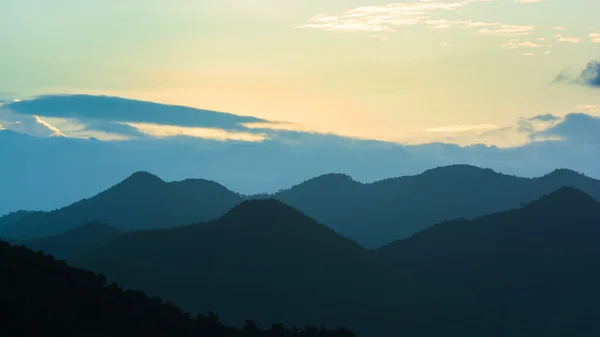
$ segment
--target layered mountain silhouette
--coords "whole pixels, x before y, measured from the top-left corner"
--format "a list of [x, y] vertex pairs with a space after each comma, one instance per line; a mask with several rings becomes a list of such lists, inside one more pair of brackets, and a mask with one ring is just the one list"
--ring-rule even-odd
[[271, 321], [302, 325], [307, 322], [347, 325], [362, 335], [377, 336], [551, 336], [586, 336], [600, 333], [598, 325], [600, 294], [597, 285], [600, 280], [597, 262], [600, 258], [600, 203], [581, 191], [571, 188], [563, 188], [520, 208], [470, 220], [462, 219], [441, 223], [407, 239], [401, 240], [374, 251], [369, 251], [290, 207], [272, 199], [246, 201], [215, 221], [171, 229], [143, 231], [126, 234], [74, 261], [75, 265], [106, 274], [108, 278], [172, 301], [192, 312], [218, 311], [226, 322], [237, 324], [251, 313], [259, 323]]
[[347, 175], [334, 174], [317, 177], [284, 191], [277, 193], [274, 197], [369, 248], [377, 248], [394, 240], [405, 238], [436, 223], [461, 217], [470, 218], [519, 207], [523, 203], [527, 203], [564, 186], [576, 187], [600, 201], [600, 181], [585, 176], [569, 170], [558, 170], [539, 178], [523, 178], [496, 173], [492, 170], [463, 165], [455, 165], [429, 170], [419, 175], [389, 179], [369, 184], [357, 182]]
[[316, 336], [323, 337], [353, 337], [354, 333], [342, 328], [334, 330], [320, 329], [310, 326], [303, 329], [290, 329], [277, 324], [266, 330], [261, 329], [252, 321], [247, 321], [243, 329], [226, 326], [221, 323], [218, 316], [212, 313], [198, 315], [193, 319], [175, 306], [147, 296], [142, 291], [124, 290], [114, 283], [108, 285], [104, 276], [71, 267], [64, 263], [57, 261], [50, 256], [21, 247], [12, 246], [0, 240], [0, 336], [19, 337], [39, 336], [52, 337], [80, 336], [109, 337], [199, 337], [203, 336], [222, 337], [255, 337], [259, 336], [284, 337]]
[[600, 203], [578, 190], [571, 188], [561, 188], [555, 192], [520, 209], [495, 214], [471, 220], [463, 219], [441, 223], [407, 239], [398, 241], [381, 248], [375, 252], [381, 259], [414, 276], [432, 295], [450, 302], [461, 300], [466, 300], [494, 313], [494, 317], [511, 323], [503, 325], [499, 335], [508, 336], [582, 336], [599, 335], [600, 304], [600, 271], [598, 264], [600, 257]]
[[0, 219], [0, 237], [23, 240], [38, 238], [59, 234], [91, 222], [101, 222], [123, 231], [181, 226], [200, 221], [212, 220], [223, 214], [241, 201], [240, 196], [215, 182], [197, 179], [191, 179], [179, 182], [166, 182], [148, 172], [138, 172], [113, 187], [91, 198], [82, 200], [64, 208], [50, 212], [16, 213]]
[[342, 324], [371, 333], [377, 332], [380, 312], [373, 311], [376, 307], [385, 308], [405, 302], [407, 298], [388, 295], [405, 292], [410, 282], [393, 269], [382, 263], [370, 252], [359, 245], [275, 199], [245, 201], [216, 221], [177, 228], [129, 233], [76, 260], [75, 265], [102, 273], [128, 287], [137, 288], [173, 301], [185, 309], [195, 313], [211, 310], [221, 313], [226, 322], [240, 324], [249, 313], [260, 323], [279, 322], [301, 326], [308, 323], [336, 325]]
[[112, 240], [124, 234], [119, 230], [108, 225], [97, 222], [91, 223], [85, 225], [58, 235], [37, 239], [27, 241], [15, 242], [37, 251], [42, 251], [47, 254], [50, 254], [57, 259], [62, 260], [68, 260], [79, 255], [91, 250], [98, 248]]
[[19, 212], [0, 218], [0, 237], [11, 239], [26, 240], [59, 234], [87, 223], [97, 221], [108, 224], [122, 231], [176, 227], [204, 221], [214, 220], [245, 199], [276, 198], [368, 248], [377, 248], [394, 240], [408, 237], [436, 223], [461, 217], [471, 218], [518, 207], [564, 186], [576, 187], [600, 201], [600, 181], [585, 176], [569, 170], [557, 170], [540, 178], [523, 178], [500, 174], [490, 170], [464, 165], [454, 165], [430, 170], [418, 175], [389, 179], [369, 184], [354, 181], [349, 175], [331, 174], [315, 178], [273, 195], [241, 196], [214, 182], [196, 179], [168, 183], [146, 172], [137, 172], [119, 184], [93, 197], [52, 212]]

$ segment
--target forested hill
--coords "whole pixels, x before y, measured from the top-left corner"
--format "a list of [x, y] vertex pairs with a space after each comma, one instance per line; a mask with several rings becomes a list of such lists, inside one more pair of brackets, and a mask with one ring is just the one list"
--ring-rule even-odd
[[223, 325], [217, 315], [209, 313], [192, 318], [174, 305], [162, 302], [159, 298], [147, 297], [142, 291], [124, 290], [114, 283], [107, 284], [104, 276], [83, 270], [74, 268], [47, 255], [0, 241], [0, 314], [0, 336], [9, 337], [164, 337], [354, 337], [353, 333], [346, 329], [340, 328], [335, 330], [319, 329], [309, 326], [303, 329], [291, 329], [277, 323], [267, 330], [259, 329], [253, 321], [247, 321], [243, 328], [235, 328]]

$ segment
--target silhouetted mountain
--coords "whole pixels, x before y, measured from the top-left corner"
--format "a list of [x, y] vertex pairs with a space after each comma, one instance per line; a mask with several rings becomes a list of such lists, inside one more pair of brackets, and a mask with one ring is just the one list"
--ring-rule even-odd
[[578, 188], [600, 201], [600, 182], [569, 170], [558, 170], [539, 178], [523, 178], [496, 173], [492, 170], [463, 165], [455, 165], [429, 170], [419, 175], [389, 179], [369, 184], [364, 184], [353, 180], [349, 176], [332, 174], [315, 178], [272, 196], [310, 216], [363, 245], [371, 248], [378, 247], [393, 240], [407, 237], [436, 223], [461, 217], [470, 218], [519, 207], [521, 203], [527, 203], [564, 186], [569, 186]]
[[600, 257], [600, 203], [578, 190], [571, 188], [562, 188], [557, 191], [520, 209], [503, 212], [471, 220], [462, 219], [443, 223], [432, 227], [407, 239], [395, 242], [376, 251], [381, 259], [410, 274], [435, 297], [442, 298], [451, 303], [458, 300], [466, 300], [486, 310], [494, 311], [496, 315], [512, 323], [503, 327], [502, 336], [599, 336], [600, 302], [600, 271], [598, 264]]
[[70, 267], [64, 263], [55, 260], [50, 256], [21, 247], [16, 247], [0, 241], [0, 336], [13, 337], [30, 337], [34, 336], [55, 337], [163, 337], [167, 336], [174, 337], [299, 337], [303, 336], [336, 337], [354, 337], [353, 333], [345, 329], [330, 330], [308, 327], [302, 330], [285, 328], [278, 323], [267, 330], [262, 330], [252, 321], [248, 321], [242, 330], [223, 325], [215, 314], [199, 315], [195, 320], [172, 304], [166, 304], [157, 298], [149, 298], [142, 291], [123, 290], [116, 284], [106, 285], [106, 277], [83, 270]]
[[85, 225], [58, 235], [52, 236], [45, 238], [21, 242], [19, 243], [37, 251], [43, 251], [44, 253], [53, 255], [56, 259], [63, 260], [67, 260], [91, 250], [96, 249], [108, 242], [124, 234], [117, 229], [101, 223], [91, 223]]
[[43, 237], [58, 234], [78, 227], [86, 223], [97, 221], [106, 223], [122, 231], [171, 227], [202, 221], [215, 219], [226, 212], [241, 201], [241, 196], [214, 182], [201, 179], [167, 183], [147, 172], [138, 172], [113, 187], [91, 198], [82, 200], [69, 206], [50, 212], [38, 212], [25, 215], [20, 219], [5, 226], [3, 222], [0, 222], [0, 236], [23, 240]]
[[[372, 333], [382, 329], [375, 323], [382, 319], [381, 310], [373, 311], [374, 307], [387, 308], [404, 302], [405, 298], [389, 295], [406, 289], [408, 282], [362, 247], [276, 200], [245, 201], [216, 221], [177, 228], [129, 233], [78, 259], [74, 264], [102, 273], [126, 286], [137, 288], [173, 301], [190, 312], [204, 312], [211, 310], [221, 313], [228, 322], [240, 324], [249, 313], [260, 323], [273, 322], [302, 325], [306, 323], [342, 324]], [[385, 314], [389, 322], [398, 318]]]

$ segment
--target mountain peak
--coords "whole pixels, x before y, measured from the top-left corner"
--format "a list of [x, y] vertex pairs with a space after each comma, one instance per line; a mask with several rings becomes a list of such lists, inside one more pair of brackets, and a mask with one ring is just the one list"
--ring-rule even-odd
[[259, 199], [247, 200], [234, 207], [234, 208], [223, 216], [223, 218], [234, 217], [247, 219], [251, 218], [255, 219], [291, 216], [305, 216], [304, 214], [290, 206], [289, 206], [282, 202], [273, 198], [266, 199]]
[[164, 181], [157, 176], [146, 171], [139, 171], [134, 173], [124, 180], [123, 182], [134, 183], [164, 183]]
[[468, 174], [488, 172], [494, 172], [493, 170], [465, 164], [457, 164], [453, 165], [443, 166], [427, 170], [422, 175], [437, 174]]
[[559, 204], [572, 203], [597, 203], [592, 197], [587, 194], [576, 188], [566, 186], [560, 188], [556, 190], [550, 194], [539, 199], [538, 202], [546, 201], [547, 202], [551, 202]]

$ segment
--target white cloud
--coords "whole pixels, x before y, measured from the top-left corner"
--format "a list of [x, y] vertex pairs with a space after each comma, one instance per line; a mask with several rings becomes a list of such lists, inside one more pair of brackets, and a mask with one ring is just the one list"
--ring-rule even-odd
[[499, 24], [491, 28], [485, 28], [480, 30], [475, 33], [480, 34], [493, 35], [503, 37], [510, 37], [528, 35], [534, 31], [534, 27], [530, 25], [511, 25]]
[[428, 132], [437, 132], [450, 133], [460, 132], [483, 131], [487, 131], [492, 130], [499, 129], [499, 127], [495, 125], [489, 124], [479, 124], [475, 125], [451, 125], [440, 127], [436, 127], [425, 130]]
[[310, 130], [297, 124], [286, 122], [253, 122], [249, 123], [244, 123], [241, 125], [249, 129], [263, 129], [274, 130], [295, 131], [299, 131], [310, 132]]
[[233, 140], [251, 142], [260, 142], [267, 139], [266, 135], [254, 133], [238, 132], [229, 131], [221, 129], [193, 127], [185, 127], [170, 125], [164, 125], [145, 123], [124, 123], [130, 126], [134, 127], [141, 132], [157, 138], [163, 138], [175, 136], [186, 136], [207, 139], [223, 141]]
[[565, 30], [564, 28], [559, 26], [556, 26], [552, 28], [553, 30], [558, 31], [565, 31]]
[[600, 106], [596, 105], [592, 105], [586, 104], [588, 105], [579, 105], [578, 104], [577, 109], [583, 110], [586, 110], [590, 112], [600, 112]]
[[577, 43], [579, 43], [583, 40], [581, 38], [575, 37], [566, 37], [559, 34], [554, 35], [554, 38], [555, 36], [557, 42]]
[[599, 43], [600, 45], [600, 33], [592, 33], [587, 36], [591, 39], [592, 44], [593, 43]]
[[526, 56], [534, 56], [534, 53], [528, 52], [529, 53], [524, 53], [521, 55]]
[[446, 42], [442, 42], [439, 44], [443, 47], [451, 47], [455, 46], [455, 44], [451, 44]]
[[515, 0], [519, 3], [527, 4], [532, 3], [539, 3], [543, 1], [544, 0]]
[[544, 55], [548, 56], [549, 55], [553, 53], [550, 51], [546, 51], [545, 50]]
[[37, 115], [33, 115], [33, 117], [36, 123], [43, 126], [49, 130], [53, 132], [50, 136], [51, 137], [67, 137], [60, 130], [38, 116]]
[[500, 47], [507, 49], [517, 49], [523, 47], [534, 48], [538, 48], [542, 46], [538, 44], [530, 41], [516, 42], [512, 41]]
[[5, 129], [1, 123], [0, 126], [0, 130], [4, 130]]
[[469, 0], [450, 2], [437, 2], [429, 0], [421, 0], [420, 2], [414, 3], [394, 3], [383, 6], [365, 6], [347, 10], [341, 14], [335, 15], [320, 14], [310, 18], [308, 24], [298, 26], [295, 28], [310, 28], [319, 29], [327, 31], [364, 32], [396, 32], [393, 27], [408, 26], [419, 24], [437, 14], [447, 11], [455, 11], [467, 6], [471, 3], [476, 2], [490, 2], [494, 0]]

